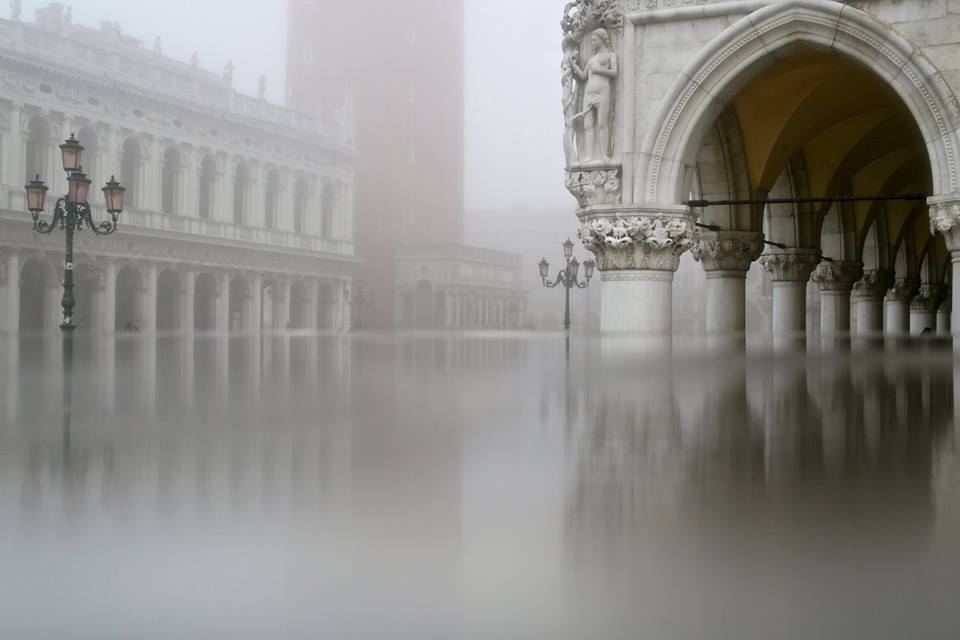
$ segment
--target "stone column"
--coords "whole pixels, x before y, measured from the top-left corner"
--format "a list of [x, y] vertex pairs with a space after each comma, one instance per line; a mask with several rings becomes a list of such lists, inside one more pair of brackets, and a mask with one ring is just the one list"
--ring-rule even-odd
[[13, 250], [5, 253], [0, 253], [0, 332], [15, 332], [19, 330], [20, 286], [20, 261], [19, 254]]
[[184, 272], [183, 277], [184, 284], [183, 303], [181, 306], [181, 330], [191, 333], [195, 331], [195, 296], [196, 274], [194, 270], [191, 269]]
[[[931, 233], [939, 233], [943, 234], [947, 248], [951, 253], [952, 263], [951, 270], [951, 299], [957, 299], [960, 294], [960, 192], [945, 196], [935, 196], [931, 198], [930, 219]], [[960, 336], [960, 313], [955, 316], [951, 315], [951, 331], [954, 336]]]
[[853, 299], [857, 317], [857, 334], [862, 336], [882, 333], [883, 329], [884, 309], [884, 296], [886, 292], [893, 284], [893, 273], [885, 270], [871, 270], [865, 272], [860, 280], [853, 285]]
[[602, 281], [601, 330], [606, 333], [627, 332], [651, 335], [669, 335], [672, 331], [672, 284], [681, 254], [693, 244], [693, 223], [685, 210], [654, 210], [626, 209], [621, 212], [604, 212], [582, 221], [579, 234], [586, 248], [595, 254]]
[[854, 283], [860, 280], [863, 274], [862, 264], [845, 261], [824, 261], [817, 266], [810, 279], [817, 284], [821, 294], [821, 335], [826, 340], [832, 341], [834, 336], [850, 332], [850, 298]]
[[291, 295], [292, 283], [290, 279], [283, 279], [280, 284], [281, 290], [279, 308], [279, 316], [277, 324], [278, 331], [287, 331], [289, 327], [291, 317], [290, 313]]
[[802, 341], [806, 328], [806, 291], [807, 283], [813, 271], [821, 261], [821, 255], [819, 249], [794, 249], [765, 255], [760, 258], [761, 265], [771, 274], [773, 289], [773, 333], [775, 341], [798, 339]]
[[909, 320], [910, 302], [920, 286], [915, 281], [902, 278], [897, 278], [887, 293], [885, 301], [885, 335], [892, 336], [904, 336], [909, 333], [910, 319]]
[[249, 312], [250, 324], [249, 330], [256, 335], [262, 332], [262, 307], [263, 279], [261, 274], [255, 274], [250, 279], [252, 288], [251, 293], [250, 308]]
[[148, 264], [146, 271], [146, 275], [142, 303], [141, 324], [142, 330], [146, 333], [152, 333], [156, 331], [157, 323], [157, 298], [158, 268], [156, 264]]
[[225, 272], [220, 275], [218, 286], [219, 289], [217, 298], [216, 327], [217, 332], [223, 334], [229, 333], [230, 329], [230, 277], [229, 272]]
[[44, 286], [44, 324], [43, 328], [44, 332], [50, 333], [59, 332], [59, 327], [63, 320], [62, 300], [63, 296], [63, 277], [62, 273], [57, 273], [55, 281]]
[[10, 111], [8, 124], [9, 128], [4, 141], [3, 158], [4, 162], [3, 171], [3, 183], [15, 189], [20, 189], [25, 182], [26, 172], [24, 165], [24, 136], [23, 127], [25, 123], [21, 123], [22, 104], [15, 102]]
[[937, 322], [937, 309], [945, 299], [945, 286], [936, 284], [923, 284], [910, 303], [909, 328], [911, 335], [921, 335], [926, 331], [930, 334], [936, 330]]
[[707, 333], [719, 335], [742, 335], [745, 331], [745, 279], [751, 263], [759, 258], [763, 250], [763, 234], [755, 232], [720, 232], [708, 236], [704, 234], [692, 247], [693, 257], [701, 263], [706, 273], [707, 281], [706, 327]]
[[[950, 329], [952, 305], [952, 298], [948, 295], [947, 299], [941, 304], [937, 312], [937, 322], [936, 331], [937, 335], [950, 335]], [[949, 295], [949, 290], [947, 292]]]
[[111, 259], [107, 259], [104, 267], [103, 294], [101, 298], [101, 308], [100, 313], [102, 320], [102, 324], [103, 332], [110, 335], [116, 331], [116, 283], [117, 274], [116, 263]]

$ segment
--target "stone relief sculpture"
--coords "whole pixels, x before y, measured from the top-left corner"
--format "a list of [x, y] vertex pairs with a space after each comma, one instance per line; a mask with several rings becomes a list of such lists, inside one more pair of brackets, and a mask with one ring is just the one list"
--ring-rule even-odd
[[609, 161], [608, 153], [610, 144], [609, 125], [612, 111], [613, 83], [618, 74], [618, 63], [616, 54], [612, 51], [612, 42], [609, 34], [605, 29], [599, 28], [592, 32], [590, 39], [591, 56], [585, 68], [581, 68], [576, 62], [572, 62], [573, 71], [577, 79], [584, 84], [582, 111], [573, 116], [574, 121], [583, 118], [584, 138], [584, 147], [579, 150], [578, 159], [582, 164], [603, 164]]
[[575, 165], [577, 160], [576, 145], [576, 134], [575, 125], [577, 88], [574, 68], [579, 60], [579, 53], [573, 43], [565, 40], [563, 48], [564, 57], [561, 66], [562, 88], [562, 99], [565, 129], [564, 134], [564, 149], [567, 168]]

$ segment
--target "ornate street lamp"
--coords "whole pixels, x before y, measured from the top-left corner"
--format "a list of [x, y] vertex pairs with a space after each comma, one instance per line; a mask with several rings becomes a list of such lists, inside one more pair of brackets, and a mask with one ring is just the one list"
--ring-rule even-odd
[[581, 289], [587, 288], [595, 272], [595, 263], [592, 259], [583, 262], [585, 280], [579, 281], [579, 273], [581, 264], [573, 255], [574, 244], [569, 238], [563, 245], [563, 251], [566, 264], [564, 268], [560, 270], [554, 281], [548, 281], [550, 264], [545, 257], [538, 265], [540, 277], [544, 286], [548, 288], [554, 288], [563, 285], [565, 293], [565, 306], [564, 325], [565, 331], [569, 332], [571, 324], [570, 303], [570, 291], [575, 287]]
[[64, 171], [68, 174], [68, 194], [57, 199], [52, 220], [48, 221], [40, 217], [46, 208], [47, 187], [38, 175], [25, 186], [27, 207], [31, 214], [35, 231], [42, 234], [51, 234], [56, 227], [65, 232], [66, 241], [62, 303], [63, 321], [60, 327], [65, 335], [70, 335], [75, 328], [73, 321], [74, 298], [73, 263], [74, 233], [87, 228], [98, 236], [109, 235], [117, 231], [118, 217], [123, 209], [123, 195], [125, 190], [113, 177], [103, 189], [110, 221], [94, 222], [90, 205], [87, 201], [91, 182], [82, 170], [82, 159], [83, 147], [72, 134], [60, 147]]

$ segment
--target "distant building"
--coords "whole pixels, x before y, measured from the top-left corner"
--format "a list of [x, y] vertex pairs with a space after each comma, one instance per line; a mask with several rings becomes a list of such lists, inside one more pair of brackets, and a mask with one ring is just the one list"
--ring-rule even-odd
[[521, 259], [519, 255], [459, 245], [433, 245], [424, 247], [405, 247], [400, 249], [397, 261], [396, 326], [411, 328], [486, 329], [518, 329], [522, 328], [526, 304], [526, 295], [521, 286]]
[[398, 318], [398, 256], [402, 247], [449, 246], [464, 243], [464, 10], [462, 0], [371, 0], [361, 3], [290, 0], [288, 38], [288, 102], [299, 109], [352, 119], [357, 136], [357, 252], [364, 262], [358, 270], [358, 285], [364, 300], [361, 325], [368, 328], [394, 327]]
[[0, 320], [0, 330], [56, 330], [60, 320], [59, 301], [63, 254], [63, 235], [40, 236], [33, 232], [25, 206], [23, 184], [38, 173], [51, 186], [51, 195], [66, 193], [66, 184], [57, 146], [73, 132], [85, 147], [84, 168], [95, 184], [90, 193], [95, 217], [105, 218], [99, 186], [115, 174], [128, 191], [119, 234], [102, 240], [89, 233], [78, 236], [76, 319], [81, 328], [101, 332], [126, 329], [253, 331], [290, 328], [344, 330], [350, 327], [350, 295], [355, 265], [353, 234], [354, 145], [349, 127], [235, 93], [226, 72], [221, 76], [160, 55], [107, 23], [97, 31], [65, 21], [61, 4], [39, 10], [36, 24], [0, 20]]

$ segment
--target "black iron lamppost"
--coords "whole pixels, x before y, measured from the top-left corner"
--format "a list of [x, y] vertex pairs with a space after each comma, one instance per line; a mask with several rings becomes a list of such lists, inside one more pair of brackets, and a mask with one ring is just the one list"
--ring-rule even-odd
[[595, 268], [595, 261], [587, 259], [583, 264], [585, 278], [584, 282], [579, 280], [580, 263], [573, 255], [574, 244], [569, 238], [563, 245], [566, 267], [560, 270], [554, 281], [548, 281], [550, 264], [545, 258], [539, 263], [539, 271], [543, 285], [548, 288], [554, 288], [563, 285], [565, 293], [565, 304], [564, 327], [565, 331], [569, 332], [571, 324], [570, 305], [570, 291], [575, 287], [581, 289], [587, 288], [594, 274]]
[[73, 321], [73, 310], [75, 306], [73, 273], [74, 269], [74, 233], [87, 228], [100, 237], [116, 233], [118, 217], [123, 209], [124, 189], [113, 177], [103, 189], [107, 211], [112, 219], [102, 222], [94, 222], [90, 205], [87, 200], [91, 182], [83, 172], [81, 163], [83, 148], [72, 134], [69, 139], [60, 146], [64, 170], [67, 174], [68, 194], [57, 199], [52, 220], [48, 221], [42, 218], [48, 189], [39, 175], [26, 186], [27, 208], [32, 214], [34, 231], [48, 235], [58, 228], [65, 233], [66, 241], [62, 303], [63, 319], [60, 329], [67, 335], [75, 329]]

